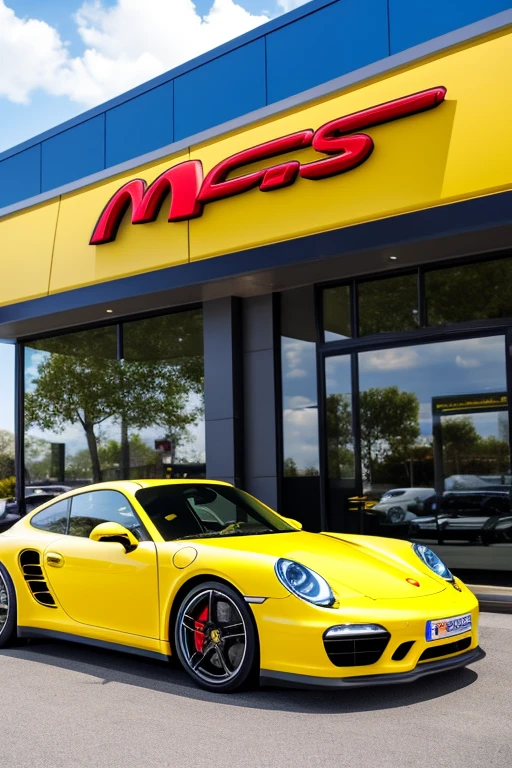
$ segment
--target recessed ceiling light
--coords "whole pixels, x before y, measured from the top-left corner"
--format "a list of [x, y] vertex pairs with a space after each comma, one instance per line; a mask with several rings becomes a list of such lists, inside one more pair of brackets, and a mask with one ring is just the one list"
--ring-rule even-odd
[[113, 310], [112, 309], [108, 309], [107, 308], [106, 313], [111, 314], [113, 313]]
[[398, 257], [394, 255], [390, 255], [392, 256], [389, 256], [389, 260], [392, 261], [398, 260], [397, 259]]

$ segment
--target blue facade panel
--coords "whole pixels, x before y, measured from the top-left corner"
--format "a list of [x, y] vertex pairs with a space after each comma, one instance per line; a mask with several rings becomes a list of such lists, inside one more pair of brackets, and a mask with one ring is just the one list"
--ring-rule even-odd
[[511, 8], [511, 0], [452, 0], [448, 2], [440, 0], [389, 0], [391, 55], [485, 18], [501, 12]]
[[261, 38], [228, 53], [175, 79], [174, 84], [174, 139], [177, 141], [262, 107], [266, 105], [265, 70], [265, 40]]
[[106, 112], [106, 167], [110, 167], [160, 148], [173, 142], [173, 80], [136, 97]]
[[42, 142], [42, 192], [52, 189], [105, 169], [105, 113], [86, 121]]
[[41, 167], [40, 144], [36, 145], [17, 154], [7, 158], [0, 162], [0, 208], [37, 195], [41, 193]]
[[321, 9], [269, 34], [267, 38], [267, 65], [268, 103], [272, 103], [323, 83], [385, 57], [389, 55], [387, 0], [365, 0], [364, 4], [359, 0], [339, 0], [339, 2]]

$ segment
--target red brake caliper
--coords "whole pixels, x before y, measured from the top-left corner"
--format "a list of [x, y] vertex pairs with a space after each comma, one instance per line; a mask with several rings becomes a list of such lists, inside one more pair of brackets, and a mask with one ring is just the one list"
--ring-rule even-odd
[[209, 615], [208, 606], [206, 606], [197, 618], [194, 623], [194, 640], [195, 648], [197, 652], [202, 652], [204, 646], [205, 640], [204, 627], [205, 623], [208, 619]]

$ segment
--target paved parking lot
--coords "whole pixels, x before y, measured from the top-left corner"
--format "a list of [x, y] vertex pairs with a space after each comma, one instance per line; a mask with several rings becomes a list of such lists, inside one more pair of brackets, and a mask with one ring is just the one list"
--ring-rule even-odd
[[95, 768], [184, 766], [188, 768], [268, 767], [378, 768], [435, 768], [448, 765], [452, 768], [512, 767], [512, 615], [481, 614], [481, 642], [488, 656], [472, 667], [410, 685], [334, 693], [263, 689], [231, 696], [211, 695], [195, 688], [181, 670], [160, 663], [64, 643], [35, 641], [28, 646], [0, 652], [0, 712], [1, 716], [0, 761], [1, 768]]

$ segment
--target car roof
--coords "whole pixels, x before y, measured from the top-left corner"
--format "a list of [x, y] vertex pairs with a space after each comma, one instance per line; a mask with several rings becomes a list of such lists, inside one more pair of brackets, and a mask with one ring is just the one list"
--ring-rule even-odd
[[106, 482], [85, 485], [71, 490], [59, 495], [58, 499], [63, 499], [77, 494], [91, 491], [106, 490], [110, 490], [127, 491], [133, 493], [142, 488], [165, 486], [195, 484], [201, 484], [229, 486], [232, 484], [223, 481], [211, 480], [203, 478], [198, 479], [192, 478], [181, 478], [179, 479], [137, 479]]

